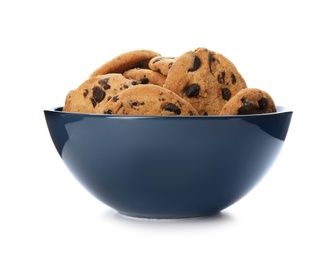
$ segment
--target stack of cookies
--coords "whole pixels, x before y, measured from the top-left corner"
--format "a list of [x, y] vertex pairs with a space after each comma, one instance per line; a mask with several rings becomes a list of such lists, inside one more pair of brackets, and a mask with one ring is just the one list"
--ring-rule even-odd
[[139, 115], [156, 116], [230, 115], [255, 114], [276, 112], [276, 107], [274, 101], [268, 93], [260, 89], [248, 88], [243, 78], [233, 63], [221, 54], [204, 48], [198, 48], [192, 51], [187, 52], [178, 57], [171, 57], [163, 56], [156, 52], [149, 50], [135, 50], [120, 55], [107, 62], [98, 68], [76, 89], [69, 92], [62, 111], [86, 113], [107, 114]]

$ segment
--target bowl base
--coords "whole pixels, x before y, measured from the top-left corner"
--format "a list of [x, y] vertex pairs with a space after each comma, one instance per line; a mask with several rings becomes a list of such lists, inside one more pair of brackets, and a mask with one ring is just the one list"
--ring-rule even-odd
[[220, 215], [221, 213], [220, 211], [199, 215], [178, 216], [167, 216], [153, 215], [151, 216], [133, 215], [126, 213], [118, 211], [117, 212], [118, 214], [123, 217], [136, 220], [149, 220], [147, 221], [154, 220], [152, 221], [157, 220], [161, 221], [166, 220], [175, 220], [173, 221], [180, 220], [191, 220], [208, 218]]

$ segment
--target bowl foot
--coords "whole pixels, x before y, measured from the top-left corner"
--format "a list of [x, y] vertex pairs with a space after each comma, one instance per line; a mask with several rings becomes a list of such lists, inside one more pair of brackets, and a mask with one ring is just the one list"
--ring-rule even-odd
[[143, 215], [134, 215], [118, 211], [117, 211], [120, 216], [131, 219], [140, 220], [185, 220], [191, 220], [208, 218], [219, 215], [221, 213], [220, 211], [198, 215], [178, 215], [180, 216], [174, 215], [149, 215], [151, 216]]

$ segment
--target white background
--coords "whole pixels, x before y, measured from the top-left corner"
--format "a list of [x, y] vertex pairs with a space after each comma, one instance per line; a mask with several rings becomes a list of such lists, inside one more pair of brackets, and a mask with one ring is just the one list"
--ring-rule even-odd
[[[323, 239], [324, 229], [323, 200], [324, 196], [323, 169], [323, 70], [324, 50], [323, 30], [324, 18], [320, 0], [298, 1], [223, 1], [129, 1], [61, 1], [13, 0], [0, 2], [0, 18], [1, 132], [0, 136], [1, 162], [0, 185], [0, 259], [240, 259], [324, 259]], [[256, 188], [239, 202], [224, 210], [220, 215], [202, 219], [173, 221], [141, 220], [122, 217], [113, 210], [95, 199], [75, 180], [63, 164], [50, 139], [44, 119], [43, 109], [62, 105], [68, 91], [78, 86], [101, 64], [124, 52], [137, 49], [150, 49], [167, 56], [176, 56], [198, 47], [205, 47], [223, 54], [232, 60], [246, 80], [249, 87], [256, 87], [268, 91], [278, 104], [290, 107], [295, 112], [285, 145], [280, 156], [268, 174]]]

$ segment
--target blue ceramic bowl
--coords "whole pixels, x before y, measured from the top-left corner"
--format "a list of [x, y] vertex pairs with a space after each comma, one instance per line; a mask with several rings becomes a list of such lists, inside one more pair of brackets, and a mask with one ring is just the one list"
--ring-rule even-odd
[[249, 192], [265, 175], [276, 159], [286, 138], [293, 111], [278, 106], [278, 112], [269, 114], [234, 116], [193, 116], [189, 117], [133, 116], [99, 115], [62, 112], [61, 107], [44, 111], [49, 131], [57, 151], [76, 179], [95, 197], [120, 213], [126, 215], [145, 218], [181, 218], [205, 216], [217, 213], [236, 202]]

